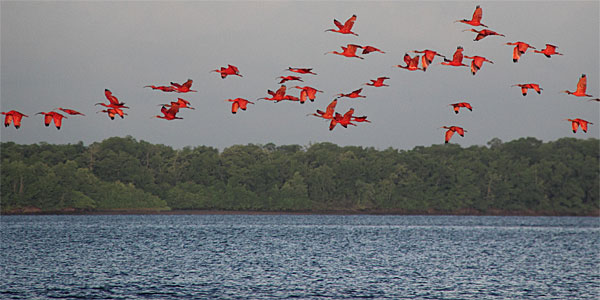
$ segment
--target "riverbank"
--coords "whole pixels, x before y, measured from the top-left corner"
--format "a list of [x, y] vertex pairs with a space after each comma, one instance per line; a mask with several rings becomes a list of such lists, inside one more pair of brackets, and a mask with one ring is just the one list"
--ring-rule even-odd
[[583, 214], [564, 214], [548, 211], [535, 211], [531, 210], [525, 211], [490, 210], [485, 212], [474, 210], [438, 211], [433, 210], [421, 211], [387, 210], [321, 210], [299, 211], [263, 211], [241, 210], [164, 210], [142, 209], [99, 210], [91, 211], [84, 211], [69, 209], [54, 211], [44, 211], [34, 208], [25, 208], [21, 209], [2, 212], [0, 215], [448, 215], [471, 216], [577, 216], [600, 217], [600, 211]]

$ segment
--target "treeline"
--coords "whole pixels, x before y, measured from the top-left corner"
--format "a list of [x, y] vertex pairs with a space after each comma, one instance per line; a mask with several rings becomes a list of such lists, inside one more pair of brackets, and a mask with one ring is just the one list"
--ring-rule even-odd
[[599, 140], [566, 138], [545, 143], [534, 138], [525, 138], [505, 143], [495, 138], [486, 145], [463, 148], [456, 144], [420, 146], [408, 151], [392, 149], [378, 150], [371, 147], [341, 146], [330, 143], [318, 143], [307, 146], [293, 145], [234, 145], [220, 152], [215, 148], [202, 146], [177, 150], [168, 146], [152, 144], [129, 137], [123, 138], [114, 137], [86, 146], [82, 143], [65, 145], [39, 144], [21, 145], [10, 142], [1, 143], [1, 209], [3, 213], [29, 211], [84, 211], [133, 209], [176, 210], [198, 209], [204, 210], [301, 211], [349, 211], [403, 213], [458, 213], [599, 214]]

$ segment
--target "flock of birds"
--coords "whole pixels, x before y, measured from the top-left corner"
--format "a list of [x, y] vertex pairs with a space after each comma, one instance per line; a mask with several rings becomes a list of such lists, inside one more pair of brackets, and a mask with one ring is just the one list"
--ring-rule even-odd
[[[463, 47], [458, 46], [451, 59], [433, 50], [428, 49], [410, 51], [416, 55], [412, 57], [406, 52], [403, 58], [405, 65], [396, 65], [396, 67], [410, 71], [415, 71], [419, 70], [425, 72], [437, 56], [443, 59], [441, 65], [460, 67], [470, 67], [471, 72], [474, 76], [482, 67], [485, 62], [493, 64], [492, 61], [482, 56], [469, 56], [463, 55]], [[334, 110], [340, 98], [366, 98], [361, 93], [363, 89], [359, 88], [349, 93], [339, 93], [329, 104], [324, 111], [317, 109], [315, 113], [309, 114], [329, 121], [329, 130], [333, 130], [338, 123], [345, 128], [349, 125], [357, 126], [355, 123], [370, 122], [366, 116], [355, 115], [353, 107], [342, 114]], [[307, 100], [313, 102], [316, 98], [316, 94], [322, 91], [310, 86], [295, 86], [291, 88], [300, 90], [299, 97], [287, 94], [286, 82], [291, 81], [304, 82], [299, 75], [278, 76], [280, 86], [276, 91], [266, 90], [269, 96], [256, 99], [276, 102], [285, 101], [297, 101], [304, 104]], [[481, 30], [471, 29], [462, 30], [477, 33], [473, 41], [479, 41], [489, 36], [506, 36], [492, 30], [482, 23], [482, 8], [477, 5], [471, 19], [464, 19], [455, 21], [475, 27], [485, 27]], [[557, 46], [548, 43], [543, 50], [539, 50], [525, 42], [519, 41], [505, 43], [513, 47], [513, 62], [517, 63], [529, 48], [549, 58], [554, 55], [564, 55], [557, 51]], [[98, 112], [106, 113], [110, 119], [114, 120], [116, 116], [123, 118], [128, 114], [123, 111], [129, 108], [115, 96], [109, 89], [105, 89], [105, 93], [108, 103], [95, 103], [106, 108]], [[162, 114], [152, 117], [168, 120], [183, 119], [177, 115], [183, 108], [194, 109], [189, 101], [179, 97], [178, 100], [165, 104], [160, 104]], [[335, 54], [350, 58], [364, 59], [361, 55], [377, 52], [385, 54], [385, 52], [373, 46], [363, 46], [355, 44], [348, 44], [339, 52], [334, 50], [324, 54]], [[191, 89], [193, 80], [189, 78], [185, 83], [181, 84], [172, 81], [169, 85], [148, 85], [144, 87], [168, 93], [174, 92], [181, 93], [198, 92]], [[351, 30], [358, 16], [354, 15], [343, 23], [334, 19], [335, 28], [324, 30], [341, 34], [359, 35]], [[21, 125], [22, 118], [29, 116], [14, 110], [0, 113], [5, 116], [4, 124], [7, 128], [12, 122], [17, 130]], [[67, 117], [59, 112], [55, 111], [37, 113], [44, 116], [44, 125], [49, 126], [53, 121], [56, 128], [60, 129], [62, 125], [62, 119]], [[578, 97], [594, 97], [586, 93], [587, 83], [586, 75], [582, 74], [579, 80], [575, 91], [563, 90], [566, 94]], [[239, 109], [245, 111], [249, 104], [256, 103], [243, 98], [224, 100], [231, 103], [231, 113], [236, 114]], [[222, 79], [232, 76], [243, 77], [236, 66], [230, 65], [212, 71], [220, 74]], [[449, 142], [455, 132], [464, 137], [466, 130], [458, 126], [441, 126], [445, 131], [445, 143]], [[539, 95], [543, 89], [536, 83], [520, 83], [513, 85], [521, 88], [522, 95], [526, 96], [529, 89], [535, 90]], [[585, 133], [591, 122], [578, 118], [566, 120], [572, 123], [572, 130], [575, 134], [580, 126]], [[318, 75], [309, 68], [298, 68], [290, 67], [284, 71], [292, 72], [300, 75]], [[388, 87], [384, 82], [390, 77], [379, 77], [364, 85], [375, 87]], [[469, 102], [450, 103], [457, 115], [462, 107], [473, 111]], [[85, 115], [75, 110], [60, 107], [55, 109], [69, 115]], [[462, 59], [471, 59], [470, 65], [464, 64]], [[588, 100], [600, 102], [599, 97]]]

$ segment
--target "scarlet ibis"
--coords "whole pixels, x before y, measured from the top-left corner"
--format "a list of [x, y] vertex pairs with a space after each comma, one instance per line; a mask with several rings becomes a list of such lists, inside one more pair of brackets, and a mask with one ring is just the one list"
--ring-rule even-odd
[[361, 48], [363, 49], [362, 54], [368, 54], [372, 52], [378, 52], [386, 54], [385, 53], [385, 52], [375, 47], [371, 46], [365, 46]]
[[517, 86], [521, 88], [522, 95], [525, 96], [527, 95], [528, 89], [533, 89], [539, 94], [541, 94], [541, 90], [543, 90], [539, 85], [539, 84], [532, 83], [529, 83], [525, 84], [516, 84], [511, 86]]
[[373, 79], [369, 80], [372, 82], [368, 83], [365, 83], [365, 85], [367, 85], [377, 87], [387, 87], [390, 85], [384, 84], [384, 80], [389, 79], [391, 78], [387, 77], [378, 77], [378, 78], [374, 80]]
[[303, 82], [303, 80], [298, 76], [280, 76], [276, 78], [281, 78], [281, 82], [280, 80], [279, 84], [285, 83], [287, 81], [298, 81]]
[[509, 42], [505, 44], [508, 45], [513, 45], [515, 46], [513, 50], [513, 62], [517, 63], [520, 57], [520, 56], [524, 54], [529, 48], [536, 49], [536, 48], [524, 42], [519, 41], [517, 42]]
[[165, 107], [167, 106], [162, 106], [161, 111], [162, 114], [163, 112], [163, 116], [157, 115], [153, 117], [155, 118], [159, 118], [167, 120], [183, 119], [184, 118], [178, 117], [176, 115], [179, 111], [179, 107], [176, 105], [169, 108]]
[[148, 85], [143, 87], [149, 87], [153, 89], [154, 90], [160, 90], [164, 92], [172, 92], [176, 91], [175, 87], [173, 86], [162, 86]]
[[295, 86], [291, 88], [301, 89], [301, 93], [300, 102], [302, 103], [306, 101], [306, 99], [309, 99], [313, 103], [316, 97], [316, 93], [319, 92], [323, 93], [323, 91], [315, 89], [315, 88], [308, 86], [301, 87], [299, 86]]
[[344, 94], [342, 93], [335, 95], [339, 97], [336, 98], [346, 97], [351, 98], [366, 98], [365, 96], [361, 95], [360, 94], [362, 90], [362, 88], [356, 90], [351, 92], [352, 93]]
[[115, 116], [118, 115], [122, 118], [124, 118], [124, 115], [128, 115], [128, 114], [123, 112], [122, 109], [116, 108], [107, 108], [109, 109], [99, 111], [96, 113], [104, 112], [102, 113], [107, 113], [108, 117], [112, 120], [114, 120]]
[[44, 116], [44, 122], [45, 126], [49, 126], [52, 121], [54, 121], [54, 124], [59, 131], [62, 125], [62, 119], [67, 117], [62, 115], [62, 114], [55, 112], [51, 111], [49, 112], [40, 112], [36, 114], [43, 114]]
[[310, 74], [317, 75], [316, 73], [312, 72], [312, 68], [295, 68], [289, 67], [289, 68], [285, 70], [301, 74]]
[[281, 85], [279, 89], [275, 92], [271, 91], [272, 90], [267, 90], [267, 93], [273, 97], [269, 98], [265, 97], [257, 99], [258, 100], [265, 100], [274, 101], [278, 102], [284, 100], [286, 90], [286, 86], [285, 85]]
[[484, 57], [480, 56], [464, 56], [464, 58], [471, 59], [472, 59], [471, 66], [471, 71], [474, 76], [478, 70], [479, 71], [481, 69], [482, 65], [484, 62], [488, 62], [493, 64], [493, 62]]
[[486, 29], [480, 30], [479, 31], [474, 29], [473, 29], [462, 30], [464, 31], [469, 31], [477, 33], [477, 35], [473, 41], [478, 41], [488, 36], [492, 35], [505, 36], [504, 34], [501, 34], [491, 30]]
[[72, 109], [68, 109], [59, 107], [57, 108], [55, 108], [62, 111], [70, 115], [80, 115], [84, 116], [86, 115], [82, 113]]
[[425, 71], [423, 68], [419, 68], [418, 65], [420, 56], [418, 55], [412, 58], [406, 52], [404, 56], [404, 61], [406, 64], [406, 66], [398, 65], [395, 66], [404, 69], [406, 69], [410, 71], [420, 70]]
[[371, 121], [369, 120], [367, 120], [367, 116], [352, 116], [352, 121], [359, 122], [364, 122], [371, 123]]
[[220, 73], [221, 78], [224, 79], [229, 75], [235, 75], [241, 77], [243, 77], [240, 73], [238, 68], [237, 67], [230, 64], [229, 63], [227, 68], [223, 67], [222, 67], [219, 69], [213, 70], [209, 72], [215, 72]]
[[462, 107], [469, 109], [471, 112], [472, 110], [472, 106], [467, 102], [458, 102], [460, 103], [454, 103], [449, 105], [452, 106], [453, 106], [454, 111], [457, 115], [459, 113], [459, 109]]
[[197, 92], [196, 90], [192, 90], [191, 88], [193, 81], [192, 79], [188, 79], [185, 83], [181, 84], [175, 83], [176, 82], [171, 82], [171, 85], [174, 87], [176, 92], [181, 93], [193, 92]]
[[593, 97], [592, 95], [586, 94], [587, 82], [586, 75], [582, 74], [577, 84], [577, 88], [576, 91], [572, 92], [567, 90], [561, 92], [571, 95], [579, 97]]
[[447, 144], [450, 140], [454, 133], [454, 132], [458, 133], [461, 137], [464, 137], [464, 132], [468, 132], [461, 127], [455, 126], [446, 127], [448, 126], [442, 126], [441, 128], [447, 129], [446, 133], [445, 134], [445, 143]]
[[196, 109], [190, 106], [191, 104], [190, 102], [184, 99], [180, 98], [177, 99], [179, 100], [175, 102], [171, 101], [170, 104], [159, 104], [162, 106], [168, 106], [166, 107], [174, 106], [178, 106], [178, 108], [181, 108]]
[[578, 126], [581, 126], [581, 129], [585, 132], [583, 133], [587, 133], [587, 125], [590, 124], [594, 124], [590, 122], [579, 118], [575, 118], [577, 119], [565, 119], [568, 121], [572, 122], [572, 129], [573, 133], [576, 133], [578, 129]]
[[5, 112], [1, 112], [2, 115], [5, 115], [4, 126], [6, 127], [10, 126], [11, 122], [13, 123], [15, 128], [18, 129], [20, 128], [21, 124], [22, 117], [29, 117], [29, 116], [15, 110], [10, 110], [12, 111]]
[[462, 63], [463, 57], [463, 53], [462, 55], [463, 50], [464, 50], [462, 46], [458, 46], [454, 54], [453, 55], [453, 59], [451, 60], [444, 58], [444, 62], [440, 63], [443, 65], [456, 66], [464, 66], [468, 67], [468, 66]]
[[239, 108], [245, 111], [247, 108], [247, 103], [254, 104], [254, 102], [252, 102], [243, 98], [237, 98], [235, 99], [227, 99], [226, 101], [232, 102], [232, 108], [231, 110], [232, 114], [236, 114]]
[[334, 22], [335, 26], [339, 29], [329, 29], [325, 30], [325, 32], [330, 31], [339, 33], [344, 34], [351, 34], [357, 36], [359, 35], [351, 31], [355, 21], [356, 21], [357, 15], [353, 15], [343, 24], [334, 18]]
[[324, 113], [322, 110], [317, 110], [316, 113], [310, 114], [308, 115], [311, 115], [319, 117], [327, 120], [331, 120], [334, 116], [334, 111], [337, 104], [337, 99], [334, 99], [327, 107]]
[[356, 126], [356, 124], [352, 123], [352, 116], [354, 112], [354, 108], [350, 108], [344, 115], [338, 114], [340, 113], [335, 113], [334, 117], [331, 120], [329, 130], [333, 130], [336, 125], [339, 124], [345, 128], [347, 128], [347, 125], [351, 125]]
[[534, 53], [540, 53], [544, 54], [547, 58], [550, 58], [552, 54], [553, 55], [563, 55], [562, 53], [556, 52], [557, 46], [550, 44], [546, 44], [546, 48], [540, 51], [538, 50], [534, 50]]
[[438, 53], [435, 51], [426, 49], [421, 51], [415, 50], [411, 51], [414, 53], [423, 53], [422, 58], [422, 65], [423, 71], [426, 71], [427, 67], [431, 64], [434, 59], [436, 55], [441, 57], [445, 59], [446, 58], [445, 56]]
[[125, 108], [124, 104], [126, 103], [120, 102], [119, 102], [118, 98], [112, 94], [112, 93], [109, 89], [105, 89], [105, 96], [109, 101], [110, 104], [107, 106], [108, 105], [99, 104], [101, 105], [109, 107], [121, 107]]
[[459, 22], [467, 24], [473, 26], [479, 26], [488, 27], [480, 22], [482, 18], [482, 8], [478, 5], [477, 5], [472, 17], [471, 20], [464, 19], [455, 21], [455, 22]]
[[335, 51], [327, 52], [324, 54], [329, 54], [329, 53], [341, 55], [347, 57], [355, 57], [360, 59], [364, 59], [364, 58], [357, 55], [356, 54], [357, 49], [362, 48], [362, 46], [354, 44], [349, 44], [345, 47], [341, 47], [343, 51], [344, 52], [339, 52]]

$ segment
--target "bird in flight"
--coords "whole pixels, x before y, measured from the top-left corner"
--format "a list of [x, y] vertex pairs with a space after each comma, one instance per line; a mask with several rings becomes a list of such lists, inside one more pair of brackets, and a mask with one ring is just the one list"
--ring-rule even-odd
[[464, 19], [455, 21], [455, 23], [458, 22], [464, 23], [473, 26], [480, 26], [487, 27], [487, 26], [481, 23], [482, 15], [482, 7], [481, 9], [480, 5], [477, 5], [475, 10], [472, 16], [471, 20]]
[[479, 31], [475, 29], [467, 29], [462, 32], [469, 31], [477, 33], [477, 34], [474, 40], [472, 41], [478, 41], [488, 36], [495, 35], [502, 36], [506, 36], [503, 34], [501, 34], [491, 30], [486, 29], [480, 30]]
[[573, 133], [576, 133], [578, 129], [579, 126], [581, 126], [581, 129], [585, 132], [583, 133], [587, 133], [587, 128], [588, 124], [594, 124], [590, 122], [579, 118], [575, 118], [577, 119], [565, 119], [568, 121], [572, 122], [572, 129]]
[[311, 115], [319, 117], [327, 120], [331, 120], [334, 116], [335, 110], [335, 108], [337, 104], [337, 98], [336, 98], [328, 105], [325, 111], [317, 110], [316, 113], [310, 114], [308, 115]]
[[75, 110], [63, 108], [61, 107], [57, 107], [59, 108], [55, 108], [62, 111], [70, 115], [80, 115], [84, 116], [86, 115], [82, 113]]
[[456, 115], [457, 113], [458, 115], [460, 107], [461, 108], [466, 108], [472, 111], [472, 107], [470, 103], [466, 102], [460, 102], [458, 103], [454, 103], [449, 105], [454, 107], [453, 108]]
[[364, 59], [364, 58], [357, 55], [356, 54], [357, 49], [362, 48], [362, 46], [354, 44], [349, 44], [345, 47], [341, 47], [343, 51], [344, 52], [340, 52], [334, 51], [327, 52], [324, 54], [328, 54], [330, 53], [340, 55], [347, 57], [355, 57], [360, 59]]
[[168, 108], [166, 106], [162, 106], [161, 109], [161, 113], [163, 113], [163, 115], [157, 115], [153, 117], [155, 118], [159, 118], [167, 120], [184, 119], [175, 115], [179, 112], [179, 106], [175, 105]]
[[227, 101], [232, 102], [232, 108], [231, 110], [232, 114], [236, 114], [239, 108], [245, 111], [247, 109], [247, 105], [248, 103], [253, 104], [255, 103], [243, 98], [237, 98], [235, 99], [228, 99], [224, 101]]
[[185, 83], [181, 84], [175, 83], [176, 82], [171, 82], [171, 85], [174, 87], [176, 92], [181, 93], [193, 92], [197, 92], [196, 90], [192, 90], [191, 88], [193, 81], [192, 79], [188, 79]]
[[279, 83], [280, 84], [282, 84], [286, 82], [287, 81], [298, 81], [303, 82], [303, 80], [298, 76], [278, 76], [280, 77], [276, 77], [281, 79]]
[[362, 54], [368, 54], [372, 52], [378, 52], [386, 54], [385, 53], [385, 52], [375, 47], [371, 46], [363, 46], [362, 49], [363, 49]]
[[118, 108], [110, 108], [96, 112], [98, 113], [103, 112], [103, 113], [107, 113], [108, 117], [112, 120], [114, 120], [115, 116], [118, 115], [123, 119], [124, 117], [124, 115], [129, 115], [126, 113], [124, 113], [122, 109]]
[[458, 46], [454, 54], [453, 55], [453, 59], [451, 60], [444, 58], [444, 62], [440, 63], [443, 65], [454, 66], [464, 66], [468, 67], [468, 66], [462, 63], [463, 57], [463, 53], [462, 55], [463, 50], [464, 50], [462, 46]]
[[378, 77], [378, 78], [374, 80], [373, 79], [369, 80], [372, 82], [363, 84], [366, 85], [367, 85], [375, 87], [389, 87], [389, 85], [385, 84], [384, 85], [384, 80], [391, 79], [388, 77]]
[[587, 84], [587, 79], [585, 74], [582, 74], [577, 84], [577, 88], [576, 91], [572, 92], [567, 90], [562, 91], [563, 93], [567, 93], [567, 94], [579, 97], [593, 97], [592, 95], [586, 94]]
[[239, 69], [237, 67], [230, 64], [229, 63], [227, 68], [223, 67], [222, 67], [219, 69], [213, 70], [209, 72], [215, 72], [220, 73], [221, 78], [224, 79], [228, 76], [231, 75], [235, 75], [240, 77], [244, 77], [239, 73]]
[[416, 55], [415, 57], [411, 58], [409, 54], [405, 53], [404, 58], [403, 56], [404, 61], [406, 64], [406, 66], [398, 65], [395, 66], [397, 67], [411, 71], [420, 70], [425, 71], [425, 69], [421, 68], [418, 67], [419, 60], [420, 56]]
[[312, 72], [312, 68], [294, 68], [290, 67], [285, 71], [289, 71], [301, 74], [310, 74], [317, 75], [316, 73]]
[[16, 129], [20, 129], [22, 117], [29, 117], [29, 116], [17, 111], [13, 110], [6, 112], [1, 112], [2, 115], [5, 115], [4, 126], [7, 127], [12, 123]]
[[454, 126], [449, 126], [451, 127], [445, 126], [440, 127], [448, 130], [446, 131], [445, 136], [445, 141], [446, 145], [448, 143], [455, 132], [459, 134], [462, 137], [464, 137], [464, 132], [467, 132], [462, 127]]
[[438, 53], [435, 51], [426, 49], [421, 51], [417, 50], [414, 50], [411, 52], [416, 53], [423, 53], [422, 58], [422, 65], [423, 71], [426, 71], [427, 67], [431, 64], [435, 57], [435, 56], [439, 56], [445, 59], [446, 58], [445, 56]]
[[339, 29], [329, 29], [325, 30], [325, 32], [330, 31], [339, 33], [344, 34], [351, 34], [357, 36], [359, 35], [351, 31], [357, 17], [356, 15], [353, 15], [343, 24], [334, 18], [334, 22], [335, 26]]
[[516, 84], [511, 86], [517, 86], [521, 88], [522, 95], [525, 96], [527, 95], [528, 89], [533, 89], [539, 94], [541, 94], [541, 90], [543, 90], [539, 85], [539, 84], [532, 83], [529, 83], [525, 84]]
[[513, 45], [515, 46], [513, 50], [513, 63], [517, 63], [520, 58], [520, 56], [524, 54], [529, 48], [536, 49], [536, 48], [524, 42], [519, 41], [517, 42], [509, 42], [505, 44], [508, 45]]
[[362, 90], [362, 88], [355, 90], [350, 93], [346, 94], [341, 93], [336, 95], [338, 99], [339, 98], [343, 97], [354, 98], [366, 98], [365, 96], [361, 95], [360, 94]]
[[149, 87], [153, 89], [154, 90], [160, 90], [164, 92], [175, 92], [176, 90], [174, 86], [162, 86], [148, 85], [143, 87]]
[[301, 91], [300, 98], [300, 102], [303, 103], [308, 99], [313, 103], [316, 97], [316, 93], [319, 92], [323, 93], [323, 91], [315, 89], [315, 88], [308, 86], [301, 87], [299, 86], [295, 86], [290, 88], [300, 89]]
[[547, 58], [551, 58], [551, 55], [563, 55], [562, 53], [556, 52], [557, 46], [550, 44], [546, 44], [546, 48], [540, 51], [538, 50], [534, 50], [534, 53], [540, 53], [544, 54]]
[[484, 62], [488, 62], [493, 64], [493, 62], [484, 57], [480, 56], [463, 56], [465, 57], [463, 58], [472, 59], [471, 66], [471, 71], [474, 76], [478, 70], [479, 71], [481, 68]]
[[52, 111], [48, 112], [40, 112], [36, 114], [43, 114], [44, 116], [44, 123], [47, 128], [53, 120], [54, 122], [55, 126], [59, 131], [61, 129], [62, 123], [62, 119], [64, 118], [66, 119], [67, 117], [62, 115], [62, 114]]

